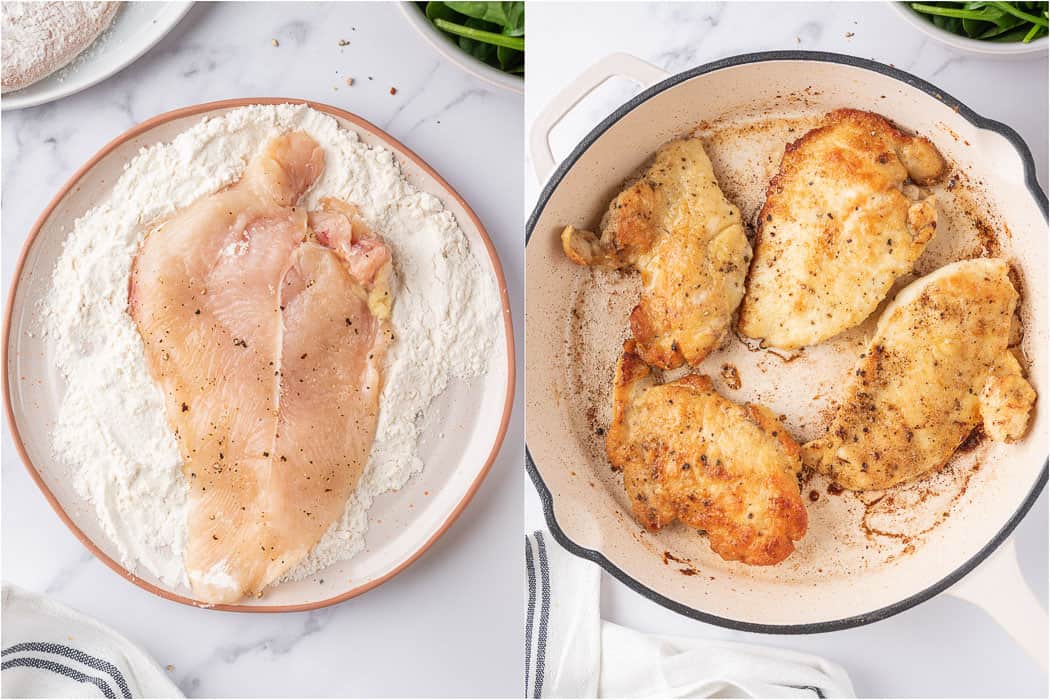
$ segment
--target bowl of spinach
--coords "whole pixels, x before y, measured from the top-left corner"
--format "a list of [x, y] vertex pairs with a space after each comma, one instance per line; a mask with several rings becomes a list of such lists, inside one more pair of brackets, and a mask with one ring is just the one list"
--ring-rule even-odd
[[930, 36], [957, 49], [984, 54], [1014, 55], [1046, 52], [1050, 38], [1050, 5], [1044, 1], [1025, 1], [1003, 2], [976, 0], [943, 2], [924, 0], [892, 3], [898, 12], [911, 24]]
[[524, 90], [525, 2], [402, 2], [402, 13], [424, 38], [446, 58], [482, 80], [519, 93]]

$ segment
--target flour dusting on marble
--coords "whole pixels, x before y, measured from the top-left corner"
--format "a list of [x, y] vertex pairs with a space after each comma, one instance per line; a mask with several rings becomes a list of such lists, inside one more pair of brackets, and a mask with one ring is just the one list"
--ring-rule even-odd
[[72, 468], [75, 489], [94, 506], [103, 528], [129, 571], [144, 569], [171, 586], [186, 582], [182, 559], [186, 535], [187, 487], [177, 446], [165, 417], [161, 392], [149, 376], [141, 339], [127, 311], [127, 286], [132, 258], [152, 224], [198, 199], [238, 180], [249, 159], [271, 138], [293, 129], [305, 130], [325, 149], [325, 172], [304, 199], [312, 209], [322, 197], [333, 196], [358, 205], [366, 221], [393, 248], [396, 277], [392, 321], [398, 340], [388, 354], [376, 439], [364, 475], [343, 516], [286, 579], [301, 579], [362, 550], [368, 522], [367, 511], [376, 495], [402, 486], [424, 466], [418, 448], [428, 406], [454, 378], [470, 378], [486, 373], [499, 328], [500, 302], [493, 275], [479, 262], [451, 213], [433, 196], [415, 189], [405, 180], [393, 152], [364, 144], [354, 132], [341, 128], [333, 118], [300, 105], [255, 105], [204, 120], [169, 143], [146, 147], [128, 164], [109, 197], [76, 222], [54, 272], [51, 288], [42, 308], [43, 327], [55, 346], [55, 362], [67, 384], [52, 437], [55, 454]]

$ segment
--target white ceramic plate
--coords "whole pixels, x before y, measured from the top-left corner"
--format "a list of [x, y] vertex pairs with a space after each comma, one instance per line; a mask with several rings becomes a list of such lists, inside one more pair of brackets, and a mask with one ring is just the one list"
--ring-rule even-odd
[[68, 65], [43, 79], [20, 90], [4, 94], [0, 100], [1, 110], [19, 109], [43, 104], [72, 94], [96, 84], [116, 73], [135, 61], [158, 42], [179, 22], [192, 6], [193, 2], [124, 2], [110, 26], [83, 52]]
[[501, 71], [475, 58], [459, 48], [454, 39], [436, 28], [414, 2], [401, 2], [401, 9], [404, 16], [417, 32], [444, 57], [476, 77], [492, 85], [520, 94], [524, 92], [524, 78]]
[[[386, 148], [395, 153], [409, 182], [436, 197], [453, 213], [480, 260], [488, 261], [501, 293], [503, 321], [487, 374], [470, 382], [453, 383], [431, 406], [421, 445], [425, 469], [399, 491], [378, 496], [372, 507], [365, 549], [351, 560], [336, 563], [302, 581], [274, 586], [261, 599], [214, 607], [225, 610], [277, 612], [314, 609], [345, 600], [379, 585], [411, 564], [447, 529], [473, 496], [500, 448], [508, 423], [514, 386], [514, 347], [506, 285], [497, 255], [480, 221], [458, 194], [426, 163], [387, 134], [355, 115], [324, 105], [309, 103], [311, 107], [335, 117], [343, 127], [356, 131], [365, 143]], [[155, 117], [112, 141], [73, 176], [41, 215], [28, 238], [13, 279], [5, 323], [4, 395], [14, 442], [31, 474], [58, 514], [82, 542], [107, 565], [136, 584], [160, 596], [183, 603], [199, 605], [187, 587], [171, 587], [149, 575], [135, 576], [120, 564], [116, 549], [103, 532], [92, 505], [84, 502], [72, 486], [69, 467], [52, 457], [50, 437], [65, 384], [55, 366], [53, 344], [39, 333], [38, 301], [47, 293], [50, 277], [72, 223], [108, 194], [126, 164], [141, 148], [170, 140], [205, 117], [250, 104], [275, 104], [302, 100], [250, 98], [198, 105]]]

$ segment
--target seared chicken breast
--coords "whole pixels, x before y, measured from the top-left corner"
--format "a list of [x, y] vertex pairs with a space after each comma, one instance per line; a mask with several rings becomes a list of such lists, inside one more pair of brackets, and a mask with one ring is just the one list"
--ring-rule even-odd
[[877, 114], [844, 109], [827, 114], [822, 125], [786, 147], [777, 176], [771, 181], [757, 225], [754, 256], [738, 321], [739, 331], [749, 337], [762, 339], [765, 345], [789, 350], [818, 343], [862, 322], [877, 308], [897, 278], [909, 272], [934, 234], [937, 222], [935, 199], [915, 186], [932, 184], [942, 177], [947, 166], [936, 148], [925, 138], [908, 135]]
[[707, 533], [711, 548], [724, 559], [759, 565], [778, 564], [794, 551], [794, 542], [804, 537], [808, 520], [799, 489], [800, 448], [787, 431], [766, 408], [753, 404], [737, 405], [716, 392], [707, 376], [692, 374], [662, 385], [628, 340], [615, 372], [613, 419], [607, 435], [607, 455], [614, 466], [622, 470], [635, 519], [653, 532], [677, 520]]
[[738, 208], [725, 198], [715, 178], [710, 161], [699, 138], [687, 138], [668, 143], [659, 150], [649, 170], [615, 198], [602, 222], [601, 236], [569, 226], [561, 234], [565, 253], [576, 264], [616, 268], [633, 267], [641, 271], [643, 287], [640, 301], [629, 319], [638, 354], [649, 364], [666, 369], [698, 364], [720, 343], [743, 296], [744, 282], [751, 256]]
[[1008, 345], [1018, 295], [1010, 281], [1008, 263], [999, 259], [974, 259], [948, 265], [904, 288], [881, 316], [875, 336], [857, 364], [826, 436], [803, 446], [803, 461], [851, 490], [884, 489], [942, 467], [976, 426], [981, 426], [988, 437], [1002, 442], [1023, 437], [1036, 396]]

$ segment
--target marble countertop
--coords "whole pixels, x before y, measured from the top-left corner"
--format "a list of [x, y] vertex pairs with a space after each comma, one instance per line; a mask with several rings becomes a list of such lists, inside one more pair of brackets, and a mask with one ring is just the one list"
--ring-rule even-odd
[[[981, 114], [1010, 125], [1023, 136], [1035, 156], [1039, 181], [1047, 190], [1047, 56], [1007, 61], [957, 53], [915, 31], [885, 3], [532, 3], [528, 18], [526, 129], [552, 97], [582, 71], [607, 54], [624, 50], [674, 73], [726, 56], [768, 50], [804, 49], [846, 53], [889, 63], [934, 83]], [[822, 655], [843, 665], [851, 675], [859, 697], [900, 696], [910, 697], [1016, 696], [1047, 697], [1047, 676], [983, 610], [943, 595], [887, 620], [848, 631], [806, 636], [770, 636], [736, 632], [691, 620], [656, 605], [603, 573], [602, 606], [604, 618], [642, 630], [774, 645]], [[641, 88], [625, 80], [612, 79], [585, 101], [555, 130], [551, 140], [557, 159], [563, 158], [592, 127]], [[1046, 607], [1048, 583], [1048, 498], [1045, 490], [1015, 533], [1024, 576]], [[546, 527], [539, 499], [526, 476], [526, 526], [529, 530]], [[529, 167], [526, 179], [526, 204], [533, 207], [540, 189]]]
[[[520, 693], [522, 641], [521, 411], [519, 402], [501, 454], [475, 498], [450, 530], [417, 562], [385, 585], [351, 601], [313, 613], [270, 615], [223, 613], [191, 608], [162, 600], [128, 583], [91, 556], [60, 522], [28, 477], [5, 429], [3, 440], [3, 579], [49, 595], [117, 629], [153, 655], [188, 696], [513, 696]], [[258, 96], [306, 98], [347, 109], [382, 127], [425, 159], [465, 197], [483, 221], [499, 250], [514, 304], [520, 376], [522, 274], [522, 97], [486, 85], [440, 57], [405, 21], [397, 4], [198, 3], [165, 39], [126, 70], [92, 88], [45, 106], [2, 114], [3, 287], [6, 295], [18, 253], [35, 218], [62, 184], [103, 145], [137, 123], [171, 109], [224, 98]]]

